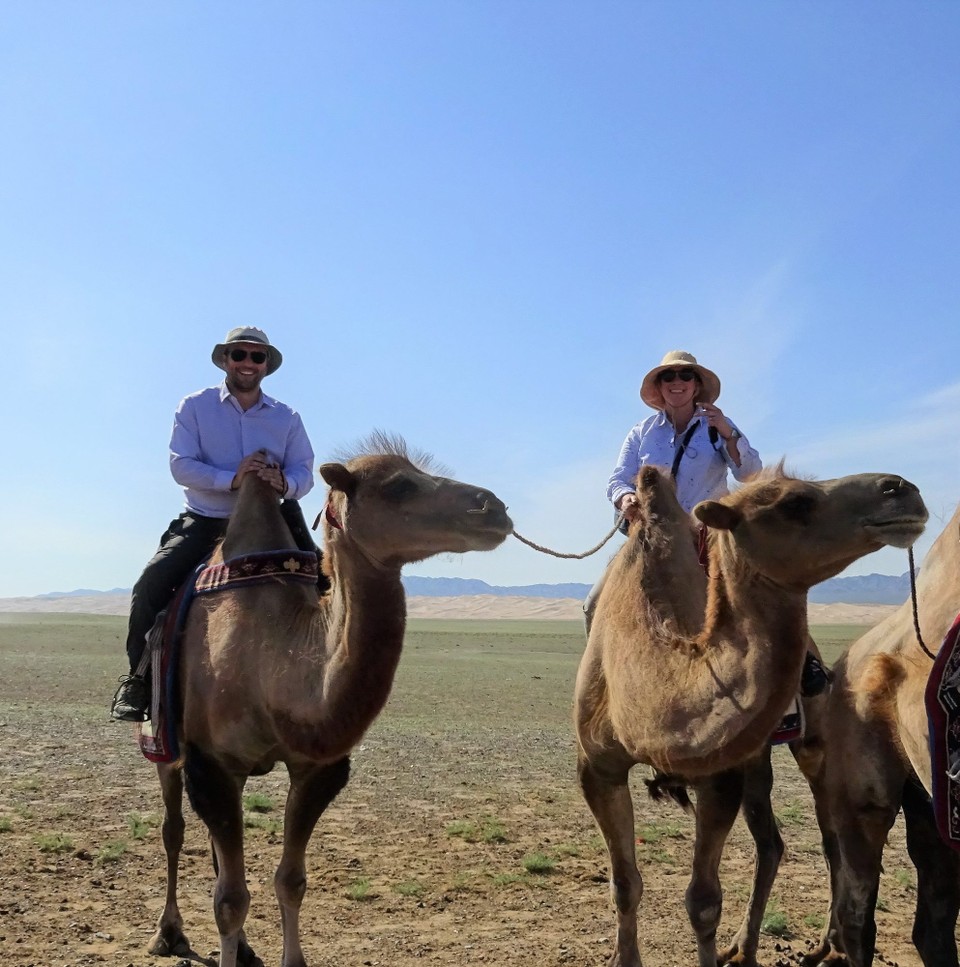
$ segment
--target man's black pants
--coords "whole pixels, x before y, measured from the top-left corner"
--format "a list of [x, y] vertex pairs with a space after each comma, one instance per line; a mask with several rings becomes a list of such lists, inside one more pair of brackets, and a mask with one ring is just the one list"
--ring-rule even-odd
[[[177, 589], [197, 566], [209, 556], [226, 531], [228, 519], [207, 517], [187, 511], [172, 521], [161, 537], [157, 552], [147, 564], [132, 591], [126, 648], [132, 674], [136, 672], [146, 646], [146, 636], [152, 628], [158, 614], [169, 604]], [[305, 521], [299, 503], [295, 500], [284, 500], [281, 504], [281, 511], [299, 549], [319, 553]]]

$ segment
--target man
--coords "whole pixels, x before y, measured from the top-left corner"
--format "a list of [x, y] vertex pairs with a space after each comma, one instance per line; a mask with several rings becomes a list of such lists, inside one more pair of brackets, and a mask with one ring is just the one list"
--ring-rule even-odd
[[127, 642], [130, 675], [122, 677], [110, 711], [114, 720], [143, 721], [149, 716], [150, 685], [147, 676], [146, 638], [159, 612], [167, 606], [178, 587], [209, 554], [225, 532], [243, 477], [250, 472], [267, 481], [282, 499], [281, 509], [300, 550], [317, 551], [297, 500], [312, 490], [314, 453], [298, 413], [262, 392], [261, 381], [280, 367], [283, 357], [259, 328], [233, 328], [211, 353], [212, 362], [227, 374], [221, 384], [186, 396], [176, 411], [170, 446], [170, 464], [173, 477], [184, 489], [186, 510], [163, 533], [158, 550], [133, 588]]

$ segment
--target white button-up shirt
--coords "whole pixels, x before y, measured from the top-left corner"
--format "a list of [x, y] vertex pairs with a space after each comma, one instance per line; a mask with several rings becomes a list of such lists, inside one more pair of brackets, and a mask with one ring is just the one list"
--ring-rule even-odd
[[184, 488], [186, 509], [204, 516], [225, 518], [230, 516], [238, 495], [230, 487], [242, 458], [260, 449], [267, 451], [268, 461], [277, 463], [282, 469], [287, 482], [285, 497], [296, 499], [306, 495], [314, 485], [314, 454], [299, 414], [288, 406], [261, 392], [260, 400], [245, 412], [224, 383], [185, 396], [176, 411], [170, 445], [170, 465], [173, 478]]

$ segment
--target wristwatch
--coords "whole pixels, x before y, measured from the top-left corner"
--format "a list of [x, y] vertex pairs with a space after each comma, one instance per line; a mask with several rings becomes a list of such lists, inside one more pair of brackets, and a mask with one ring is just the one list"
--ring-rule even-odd
[[727, 441], [735, 441], [739, 439], [742, 435], [738, 429], [733, 428], [730, 436]]

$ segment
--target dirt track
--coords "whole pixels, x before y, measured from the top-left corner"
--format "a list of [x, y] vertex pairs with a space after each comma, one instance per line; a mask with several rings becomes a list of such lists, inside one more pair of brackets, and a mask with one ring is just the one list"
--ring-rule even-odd
[[[467, 726], [452, 720], [439, 689], [418, 693], [438, 655], [425, 649], [405, 658], [393, 700], [355, 755], [352, 781], [321, 820], [308, 853], [309, 885], [302, 918], [305, 951], [311, 967], [495, 964], [510, 967], [604, 967], [612, 950], [614, 918], [606, 883], [606, 854], [576, 787], [572, 738], [566, 722], [569, 699], [549, 678], [553, 664], [530, 676], [536, 656], [470, 659], [462, 668], [487, 669], [493, 683], [517, 680], [526, 705], [492, 706]], [[164, 875], [158, 820], [160, 804], [152, 768], [135, 749], [128, 727], [107, 722], [104, 710], [86, 703], [107, 690], [109, 679], [83, 648], [52, 658], [38, 645], [27, 659], [0, 649], [0, 963], [7, 967], [145, 966], [178, 963], [144, 953], [162, 906]], [[646, 890], [641, 909], [641, 946], [646, 966], [696, 964], [695, 945], [683, 905], [691, 848], [692, 821], [674, 806], [650, 803], [644, 791], [636, 793], [638, 849]], [[787, 936], [763, 936], [760, 959], [768, 966], [794, 963], [819, 934], [828, 893], [809, 794], [786, 750], [776, 751], [776, 805], [788, 848], [774, 892], [773, 910], [782, 912]], [[280, 925], [271, 883], [277, 861], [285, 776], [278, 772], [251, 782], [247, 791], [265, 794], [276, 808], [249, 816], [247, 863], [253, 901], [246, 933], [267, 965], [280, 964]], [[878, 963], [918, 967], [910, 939], [916, 880], [905, 853], [902, 825], [893, 830], [880, 893]], [[198, 960], [211, 957], [218, 944], [211, 908], [212, 875], [200, 823], [188, 813], [187, 849], [181, 863], [181, 910]], [[754, 855], [743, 825], [738, 821], [722, 866], [726, 911], [719, 939], [725, 943], [739, 924], [749, 890]], [[550, 872], [529, 872], [537, 853], [554, 866]], [[107, 656], [113, 647], [98, 624], [92, 630]], [[474, 678], [463, 687], [476, 692], [487, 679]], [[143, 821], [134, 836], [131, 819]]]

